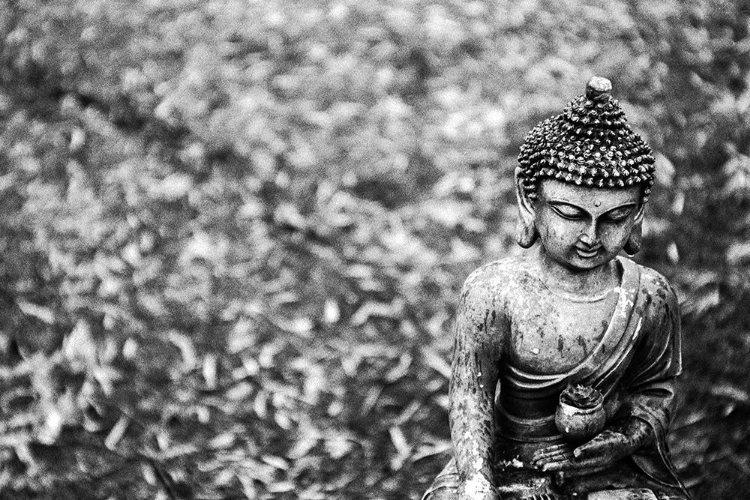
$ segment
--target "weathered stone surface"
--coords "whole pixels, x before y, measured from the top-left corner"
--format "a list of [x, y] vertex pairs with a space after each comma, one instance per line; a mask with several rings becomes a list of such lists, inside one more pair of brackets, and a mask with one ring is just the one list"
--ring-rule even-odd
[[[516, 170], [522, 234], [518, 242], [529, 250], [519, 257], [505, 258], [479, 268], [467, 278], [461, 294], [457, 316], [450, 388], [450, 420], [454, 457], [424, 497], [429, 499], [562, 498], [609, 498], [602, 490], [619, 489], [615, 496], [687, 498], [666, 451], [665, 438], [672, 415], [674, 399], [673, 381], [681, 372], [680, 324], [675, 292], [660, 274], [619, 255], [625, 249], [638, 249], [644, 202], [652, 181], [637, 175], [627, 184], [582, 185], [573, 178], [545, 175], [543, 162], [521, 162], [523, 168]], [[598, 394], [597, 426], [586, 430], [589, 434], [561, 433], [555, 418], [564, 388], [580, 384], [580, 394]], [[587, 99], [611, 103], [607, 82], [596, 80]], [[632, 140], [615, 144], [616, 156], [631, 155]], [[530, 142], [525, 148], [551, 147]], [[521, 154], [534, 158], [537, 152], [526, 150]], [[587, 134], [578, 134], [576, 140], [587, 141]], [[569, 160], [584, 169], [581, 160]]]

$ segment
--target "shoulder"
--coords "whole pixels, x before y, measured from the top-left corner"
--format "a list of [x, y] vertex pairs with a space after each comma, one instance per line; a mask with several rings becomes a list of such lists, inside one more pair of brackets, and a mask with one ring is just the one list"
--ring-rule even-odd
[[463, 286], [460, 299], [460, 306], [463, 311], [470, 314], [475, 312], [484, 314], [488, 310], [503, 315], [506, 311], [510, 298], [517, 298], [527, 293], [530, 288], [529, 282], [533, 280], [527, 261], [519, 256], [513, 256], [494, 261], [477, 269], [468, 276]]
[[522, 260], [518, 257], [508, 257], [487, 264], [475, 270], [468, 276], [463, 285], [461, 297], [462, 301], [468, 298], [477, 299], [484, 297], [491, 297], [496, 299], [504, 294], [504, 290], [510, 284], [518, 281], [519, 268], [524, 265]]
[[668, 318], [674, 321], [679, 315], [679, 304], [678, 297], [674, 288], [662, 274], [655, 270], [645, 266], [638, 265], [641, 273], [639, 296], [640, 294], [640, 302], [646, 310], [648, 316], [657, 321], [663, 321]]
[[500, 352], [504, 341], [507, 322], [507, 312], [506, 308], [508, 292], [508, 283], [515, 280], [516, 269], [519, 259], [515, 257], [510, 257], [487, 264], [473, 271], [464, 282], [460, 298], [456, 319], [457, 342], [456, 347], [456, 352], [460, 351], [466, 346], [465, 342], [479, 342], [486, 346], [492, 346], [492, 352], [496, 354]]
[[641, 275], [641, 293], [645, 294], [655, 300], [659, 300], [667, 302], [677, 302], [677, 296], [675, 290], [666, 278], [662, 274], [655, 270], [646, 266], [638, 265]]

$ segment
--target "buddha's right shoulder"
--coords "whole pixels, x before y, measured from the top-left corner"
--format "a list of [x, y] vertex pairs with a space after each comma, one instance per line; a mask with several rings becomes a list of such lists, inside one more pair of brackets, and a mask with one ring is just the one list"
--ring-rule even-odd
[[462, 291], [462, 300], [482, 301], [487, 300], [494, 302], [504, 297], [508, 289], [513, 289], [515, 284], [523, 280], [522, 276], [526, 274], [524, 270], [527, 265], [524, 260], [519, 257], [514, 256], [501, 259], [482, 266], [471, 273], [464, 283]]

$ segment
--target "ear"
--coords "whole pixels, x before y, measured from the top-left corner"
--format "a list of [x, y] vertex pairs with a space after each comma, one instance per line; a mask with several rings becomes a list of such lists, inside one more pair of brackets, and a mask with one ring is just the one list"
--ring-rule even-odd
[[527, 193], [523, 186], [522, 179], [519, 174], [522, 170], [518, 166], [515, 171], [515, 175], [517, 202], [520, 220], [517, 230], [517, 241], [520, 246], [524, 248], [530, 248], [534, 243], [538, 237], [538, 233], [535, 226], [535, 211], [533, 201], [529, 198]]
[[523, 180], [520, 176], [521, 168], [517, 167], [515, 171], [515, 177], [517, 201], [521, 222], [526, 225], [533, 223], [535, 216], [533, 201], [528, 196], [528, 194], [525, 190], [523, 184]]
[[645, 208], [645, 204], [641, 203], [636, 214], [633, 227], [630, 235], [623, 248], [628, 255], [634, 255], [640, 251], [642, 244], [642, 226]]
[[638, 225], [642, 225], [645, 209], [645, 204], [642, 200], [639, 204], [635, 217], [635, 223]]

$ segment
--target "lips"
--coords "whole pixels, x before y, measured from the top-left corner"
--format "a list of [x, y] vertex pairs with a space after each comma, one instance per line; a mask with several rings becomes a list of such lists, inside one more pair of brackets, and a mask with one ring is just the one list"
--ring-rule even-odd
[[591, 247], [580, 247], [576, 246], [575, 248], [577, 253], [581, 258], [588, 259], [592, 258], [597, 256], [602, 247], [601, 246]]

